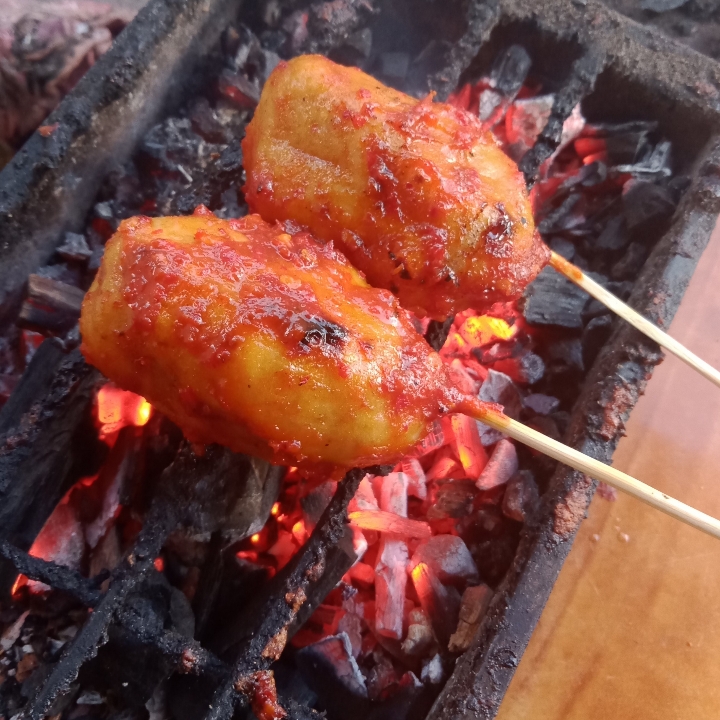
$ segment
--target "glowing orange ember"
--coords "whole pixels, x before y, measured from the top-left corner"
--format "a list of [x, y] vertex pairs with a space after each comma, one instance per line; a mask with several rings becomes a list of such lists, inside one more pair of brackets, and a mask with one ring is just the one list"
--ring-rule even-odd
[[108, 383], [99, 390], [97, 397], [97, 413], [98, 421], [101, 426], [101, 434], [106, 435], [118, 431], [124, 427], [132, 425], [139, 427], [145, 425], [150, 419], [152, 412], [152, 406], [142, 397], [131, 392], [122, 390], [116, 387], [112, 383]]
[[250, 538], [252, 543], [255, 544], [259, 543], [260, 539], [260, 535], [259, 533], [255, 533]]
[[279, 512], [280, 508], [280, 504], [281, 503], [278, 502], [274, 503], [271, 509], [271, 515], [273, 516], [277, 516]]
[[485, 345], [497, 340], [509, 340], [517, 333], [517, 327], [513, 325], [509, 325], [504, 319], [485, 315], [468, 317], [460, 328], [460, 333], [463, 339], [472, 346], [480, 346]]

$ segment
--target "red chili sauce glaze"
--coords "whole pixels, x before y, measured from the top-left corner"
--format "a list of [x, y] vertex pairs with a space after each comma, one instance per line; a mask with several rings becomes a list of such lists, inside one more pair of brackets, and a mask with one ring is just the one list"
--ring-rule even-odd
[[469, 307], [481, 310], [495, 302], [516, 298], [549, 260], [548, 250], [536, 233], [523, 177], [476, 117], [451, 106], [432, 102], [431, 95], [420, 101], [384, 86], [357, 69], [339, 66], [320, 56], [301, 56], [276, 69], [269, 79], [243, 143], [247, 181], [244, 192], [249, 206], [268, 219], [283, 221], [296, 229], [305, 228], [321, 239], [336, 242], [354, 265], [364, 272], [372, 285], [392, 290], [406, 309], [440, 319]]
[[89, 360], [120, 386], [141, 394], [178, 424], [192, 442], [215, 442], [280, 463], [347, 467], [391, 461], [410, 449], [427, 431], [429, 424], [457, 400], [441, 361], [414, 328], [411, 317], [389, 292], [369, 287], [360, 273], [328, 243], [320, 243], [306, 232], [289, 234], [255, 216], [225, 221], [202, 210], [190, 218], [135, 218], [125, 221], [108, 244], [102, 266], [82, 308], [83, 351]]

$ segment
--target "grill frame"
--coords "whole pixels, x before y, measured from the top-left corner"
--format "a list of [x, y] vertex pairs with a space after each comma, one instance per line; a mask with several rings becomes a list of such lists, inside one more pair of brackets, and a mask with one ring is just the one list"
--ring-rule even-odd
[[[49, 139], [34, 135], [0, 176], [0, 326], [12, 316], [27, 275], [49, 258], [65, 231], [80, 229], [97, 187], [111, 160], [127, 160], [145, 131], [178, 102], [215, 60], [212, 51], [224, 27], [242, 6], [238, 0], [152, 0], [47, 121], [60, 126]], [[538, 0], [529, 9], [523, 0], [473, 1], [468, 6], [469, 30], [450, 48], [447, 70], [429, 79], [442, 97], [450, 91], [497, 25], [518, 24], [553, 40], [575, 43], [583, 53], [564, 85], [557, 111], [543, 135], [539, 156], [551, 152], [563, 121], [580, 95], [586, 95], [600, 74], [597, 96], [601, 98], [604, 86], [617, 87], [661, 123], [660, 130], [679, 143], [685, 155], [694, 157], [693, 182], [677, 210], [670, 231], [658, 242], [637, 280], [629, 304], [664, 328], [669, 325], [720, 214], [720, 65], [606, 8], [597, 0]], [[595, 483], [573, 471], [558, 468], [536, 517], [525, 526], [514, 562], [498, 590], [472, 647], [461, 658], [427, 718], [434, 720], [494, 716], [565, 560], [595, 489]], [[563, 441], [598, 459], [609, 462], [633, 407], [662, 355], [656, 346], [630, 327], [617, 323], [589, 373]], [[690, 119], [698, 133], [684, 132]], [[535, 175], [529, 162], [525, 175]]]

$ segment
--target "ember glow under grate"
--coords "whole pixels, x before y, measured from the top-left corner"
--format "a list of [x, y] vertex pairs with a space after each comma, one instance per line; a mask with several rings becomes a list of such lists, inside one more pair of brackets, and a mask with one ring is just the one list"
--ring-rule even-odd
[[[67, 234], [52, 261], [35, 272], [16, 324], [6, 333], [1, 393], [19, 388], [0, 416], [5, 443], [0, 473], [31, 465], [21, 448], [35, 448], [57, 413], [76, 418], [36, 473], [64, 478], [34, 515], [16, 500], [26, 533], [9, 523], [0, 545], [15, 603], [2, 609], [0, 708], [5, 717], [50, 715], [114, 717], [228, 718], [235, 707], [250, 707], [257, 717], [310, 717], [325, 709], [331, 717], [461, 717], [470, 706], [492, 715], [542, 603], [541, 593], [517, 595], [530, 576], [528, 548], [536, 541], [562, 558], [581, 515], [586, 489], [576, 499], [551, 461], [462, 416], [447, 418], [398, 467], [354, 470], [341, 481], [277, 469], [214, 447], [192, 449], [143, 399], [104, 383], [82, 365], [73, 328], [81, 298], [99, 264], [104, 244], [123, 216], [190, 212], [200, 202], [225, 218], [244, 213], [239, 140], [265, 79], [281, 56], [316, 50], [364, 67], [385, 81], [419, 95], [427, 93], [427, 77], [457, 105], [479, 114], [534, 183], [533, 202], [544, 238], [551, 247], [625, 299], [691, 181], [683, 175], [694, 156], [683, 139], [666, 140], [667, 122], [602, 115], [587, 97], [588, 122], [580, 106], [602, 67], [602, 54], [547, 41], [548, 26], [500, 23], [488, 5], [471, 5], [469, 23], [439, 22], [430, 2], [413, 19], [400, 5], [345, 2], [246, 17], [250, 27], [235, 23], [223, 36], [221, 58], [202, 92], [146, 132], [131, 161], [113, 168], [93, 202], [82, 232]], [[606, 448], [658, 356], [629, 337], [605, 347], [615, 325], [606, 310], [548, 268], [518, 304], [497, 305], [487, 314], [461, 313], [448, 328], [421, 323], [463, 389], [504, 405], [506, 412], [551, 437], [579, 439], [571, 413], [594, 361], [605, 366], [597, 436]], [[485, 685], [484, 661], [506, 669]], [[554, 54], [567, 60], [562, 73], [546, 59]], [[448, 39], [449, 56], [432, 39], [438, 32]], [[503, 620], [515, 612], [530, 620]], [[508, 2], [505, 19], [518, 17]], [[616, 383], [613, 361], [624, 370]], [[553, 535], [540, 541], [548, 521]]]

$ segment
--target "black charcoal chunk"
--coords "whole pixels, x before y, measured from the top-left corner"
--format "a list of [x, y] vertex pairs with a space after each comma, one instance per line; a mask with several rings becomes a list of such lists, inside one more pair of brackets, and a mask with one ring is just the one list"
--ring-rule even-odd
[[[503, 406], [505, 414], [518, 420], [522, 407], [522, 398], [517, 387], [509, 376], [491, 369], [478, 394], [479, 399], [488, 402], [498, 403]], [[503, 437], [498, 431], [482, 423], [477, 422], [482, 444], [486, 446], [492, 445]]]
[[537, 393], [533, 393], [524, 398], [524, 403], [525, 407], [540, 415], [547, 415], [555, 411], [559, 405], [559, 400], [552, 396]]
[[672, 175], [672, 170], [670, 165], [671, 155], [671, 144], [668, 140], [659, 143], [654, 147], [646, 151], [641, 159], [631, 164], [624, 164], [615, 166], [615, 171], [619, 173], [628, 173], [639, 179], [651, 180], [656, 179], [667, 178]]
[[371, 54], [373, 41], [371, 28], [364, 28], [351, 34], [344, 43], [330, 53], [330, 57], [337, 62], [346, 65], [362, 66]]
[[522, 303], [522, 308], [525, 319], [532, 325], [553, 326], [578, 329], [583, 327], [582, 313], [589, 296], [580, 288], [550, 267], [546, 267], [527, 288]]
[[87, 242], [82, 234], [66, 232], [63, 243], [57, 248], [57, 252], [63, 259], [80, 262], [85, 262], [92, 256], [92, 251]]
[[584, 367], [582, 345], [580, 338], [566, 338], [549, 344], [547, 350], [547, 355], [553, 369], [572, 370], [583, 371]]
[[539, 223], [538, 228], [541, 234], [545, 235], [550, 233], [563, 231], [574, 225], [575, 220], [575, 216], [573, 212], [582, 197], [579, 193], [573, 193], [566, 198], [560, 206], [551, 212]]
[[561, 237], [554, 237], [549, 243], [549, 247], [555, 252], [563, 257], [568, 261], [572, 261], [576, 251], [575, 246], [571, 241]]
[[520, 45], [512, 45], [497, 58], [491, 72], [491, 82], [505, 97], [514, 97], [523, 85], [530, 69], [532, 61], [527, 51]]
[[368, 693], [364, 678], [353, 655], [350, 640], [345, 632], [337, 635], [327, 637], [298, 651], [296, 658], [296, 664], [309, 688], [318, 695], [319, 700], [332, 717], [344, 717], [361, 718], [368, 709]]
[[651, 182], [640, 180], [632, 180], [625, 184], [622, 196], [625, 216], [627, 220], [628, 228], [633, 229], [639, 228], [667, 220], [675, 210], [675, 202], [671, 192], [666, 188]]
[[609, 220], [597, 240], [593, 245], [593, 248], [602, 251], [618, 251], [627, 247], [630, 241], [630, 237], [626, 220], [623, 216], [616, 216]]

